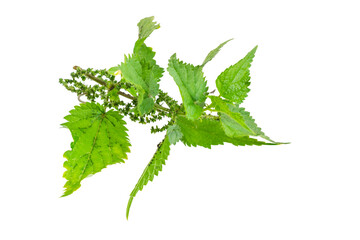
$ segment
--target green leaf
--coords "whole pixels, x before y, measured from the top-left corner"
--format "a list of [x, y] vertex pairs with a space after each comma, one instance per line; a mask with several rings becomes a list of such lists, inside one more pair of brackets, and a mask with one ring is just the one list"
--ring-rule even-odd
[[157, 65], [155, 59], [154, 60], [155, 54], [151, 47], [146, 46], [145, 42], [144, 44], [144, 39], [140, 39], [135, 43], [134, 52], [134, 58], [136, 58], [140, 63], [142, 67], [142, 77], [147, 84], [148, 82], [149, 89], [148, 91], [151, 96], [155, 96], [158, 94], [159, 86], [158, 82], [159, 82], [161, 77], [163, 76], [164, 70], [164, 69]]
[[212, 104], [217, 112], [220, 112], [220, 120], [223, 128], [227, 136], [231, 137], [254, 136], [259, 136], [271, 142], [275, 142], [272, 140], [262, 132], [255, 122], [255, 120], [251, 117], [249, 112], [245, 111], [245, 109], [232, 104], [227, 102], [219, 97], [213, 96], [208, 96], [211, 100]]
[[176, 54], [173, 54], [169, 60], [169, 65], [167, 70], [174, 79], [180, 91], [185, 109], [187, 118], [192, 119], [197, 119], [202, 114], [208, 88], [203, 74], [201, 66], [194, 66], [190, 64], [185, 63], [176, 58]]
[[151, 160], [148, 164], [130, 195], [130, 196], [127, 207], [126, 214], [127, 220], [128, 218], [130, 209], [133, 199], [139, 191], [141, 191], [146, 184], [154, 179], [154, 176], [158, 176], [158, 172], [162, 171], [162, 165], [165, 165], [165, 161], [168, 158], [170, 149], [170, 144], [168, 136], [166, 135], [164, 139], [161, 143], [158, 144], [158, 146], [157, 150]]
[[120, 65], [113, 67], [111, 67], [108, 71], [108, 73], [112, 75], [119, 75], [120, 73]]
[[[249, 136], [253, 134], [252, 133], [251, 129], [247, 126], [243, 117], [241, 114], [231, 109], [232, 104], [225, 101], [219, 97], [213, 96], [209, 96], [212, 102], [211, 106], [213, 106], [214, 107], [216, 111], [221, 113], [221, 122], [225, 131], [226, 135], [233, 137]], [[233, 131], [229, 130], [226, 126], [228, 126], [223, 122], [230, 122], [231, 119], [233, 123], [237, 125], [237, 131]]]
[[103, 106], [93, 103], [83, 103], [71, 110], [69, 115], [64, 118], [68, 121], [62, 125], [70, 130], [74, 141], [71, 145], [71, 150], [65, 152], [64, 157], [68, 160], [64, 162], [64, 167], [67, 169], [63, 177], [67, 179], [63, 196], [69, 195], [79, 188], [82, 180], [88, 176], [99, 172], [108, 165], [124, 162], [127, 157], [127, 153], [130, 152], [129, 147], [130, 145], [126, 131], [125, 123], [122, 118], [119, 112], [111, 110], [106, 112]]
[[176, 123], [180, 126], [183, 136], [181, 140], [187, 146], [201, 146], [207, 148], [211, 148], [212, 145], [221, 145], [227, 142], [232, 144], [236, 146], [253, 145], [275, 145], [272, 143], [267, 143], [253, 139], [247, 136], [241, 137], [234, 137], [232, 138], [226, 135], [223, 129], [222, 129], [220, 121], [210, 118], [204, 118], [198, 119], [194, 121], [189, 120], [179, 115], [176, 119]]
[[[232, 106], [230, 107], [231, 111], [236, 112], [242, 115], [243, 118], [247, 127], [251, 130], [252, 134], [250, 135], [255, 136], [259, 136], [271, 142], [275, 142], [267, 136], [262, 132], [261, 128], [257, 126], [254, 119], [251, 117], [249, 112], [245, 111], [245, 109], [244, 108], [240, 108], [235, 106]], [[223, 124], [224, 127], [226, 125], [230, 128], [231, 125], [222, 120]], [[233, 129], [233, 131], [237, 129], [236, 128], [238, 128], [238, 125], [236, 124], [235, 123], [235, 129]]]
[[230, 41], [234, 39], [230, 39], [222, 43], [216, 48], [210, 51], [209, 53], [204, 60], [201, 66], [202, 67], [203, 67], [216, 56], [224, 45]]
[[237, 103], [241, 103], [246, 97], [250, 89], [248, 88], [250, 84], [250, 72], [249, 70], [257, 49], [257, 45], [242, 59], [234, 65], [231, 66], [225, 70], [220, 74], [216, 80], [216, 85], [219, 92], [221, 96], [232, 101]]
[[150, 17], [149, 17], [141, 19], [137, 25], [139, 29], [139, 36], [138, 34], [139, 39], [146, 38], [155, 30], [160, 28], [160, 25], [153, 21], [154, 19], [154, 17], [152, 16]]
[[[133, 55], [131, 56], [125, 57], [125, 62], [120, 65], [121, 72], [125, 80], [131, 83], [135, 86], [139, 93], [138, 100], [138, 106], [140, 114], [144, 114], [149, 112], [153, 109], [154, 105], [154, 97], [158, 94], [159, 90], [159, 85], [158, 83], [163, 74], [164, 70], [163, 68], [159, 67], [154, 59], [155, 54], [152, 50], [152, 48], [146, 46], [144, 42], [146, 38], [143, 38], [136, 41], [134, 48]], [[141, 102], [146, 99], [145, 103]]]
[[125, 80], [133, 84], [137, 89], [141, 89], [148, 93], [149, 89], [149, 84], [144, 81], [146, 80], [142, 78], [142, 74], [143, 74], [142, 70], [142, 66], [139, 60], [135, 59], [137, 58], [133, 56], [125, 56], [125, 60], [120, 66], [121, 71], [123, 76]]
[[138, 102], [140, 102], [138, 106], [139, 113], [142, 115], [150, 112], [154, 107], [154, 100], [152, 98], [148, 97], [144, 99], [143, 100], [141, 95], [141, 100]]
[[[138, 99], [138, 106], [140, 114], [148, 113], [154, 107], [154, 102], [153, 97], [155, 97], [158, 92], [159, 86], [157, 82], [159, 80], [154, 77], [154, 75], [149, 68], [143, 67], [144, 65], [141, 64], [137, 56], [133, 55], [132, 57], [125, 57], [125, 62], [121, 64], [121, 68], [122, 74], [125, 80], [133, 84], [136, 88], [139, 94]], [[145, 103], [141, 102], [146, 99], [147, 99]]]
[[[130, 93], [132, 96], [137, 97], [137, 91], [135, 87], [134, 86], [133, 84], [132, 86], [129, 87], [131, 88], [127, 88], [126, 91]], [[122, 77], [120, 81], [120, 83], [126, 83], [130, 81], [126, 81], [125, 78]]]
[[264, 134], [255, 122], [255, 120], [251, 117], [249, 112], [245, 111], [245, 109], [232, 104], [227, 102], [219, 97], [213, 96], [209, 96], [215, 109], [216, 111], [220, 112], [220, 118], [222, 126], [227, 136], [231, 137], [254, 136], [259, 136], [269, 141], [274, 142], [274, 141]]
[[182, 137], [183, 135], [181, 131], [181, 129], [178, 125], [174, 124], [174, 125], [169, 126], [167, 130], [167, 135], [169, 139], [170, 144], [171, 144], [175, 145]]

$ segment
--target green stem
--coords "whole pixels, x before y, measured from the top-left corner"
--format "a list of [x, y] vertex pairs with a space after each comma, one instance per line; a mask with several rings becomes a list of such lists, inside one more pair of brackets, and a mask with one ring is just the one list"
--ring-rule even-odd
[[[92, 75], [88, 73], [84, 73], [85, 76], [94, 81], [100, 84], [100, 85], [107, 86], [105, 81], [103, 81], [103, 80]], [[73, 69], [76, 70], [82, 70], [82, 68], [78, 66], [74, 66]]]
[[[88, 73], [84, 73], [85, 76], [94, 81], [102, 85], [107, 87], [107, 85], [105, 81], [92, 75]], [[132, 96], [128, 94], [121, 91], [119, 91], [118, 94], [122, 96], [131, 100], [135, 100], [135, 97]], [[167, 108], [163, 107], [160, 105], [155, 103], [154, 105], [157, 110], [165, 111], [167, 112], [171, 112], [171, 110]], [[82, 68], [78, 66], [74, 66], [73, 69], [76, 70], [82, 70]]]
[[171, 110], [167, 108], [163, 107], [160, 105], [155, 103], [154, 106], [158, 109], [168, 112], [171, 112]]

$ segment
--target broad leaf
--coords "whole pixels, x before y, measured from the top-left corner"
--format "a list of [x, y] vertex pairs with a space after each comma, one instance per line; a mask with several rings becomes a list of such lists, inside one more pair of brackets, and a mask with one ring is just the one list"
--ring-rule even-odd
[[[138, 102], [139, 112], [142, 114], [149, 112], [151, 110], [154, 104], [153, 98], [155, 97], [158, 92], [159, 87], [158, 82], [159, 79], [152, 70], [152, 68], [149, 69], [148, 65], [141, 63], [137, 55], [132, 55], [134, 56], [125, 57], [125, 62], [121, 64], [121, 68], [122, 74], [125, 80], [133, 84], [137, 89], [139, 94], [138, 98]], [[142, 100], [144, 100], [147, 99], [147, 103], [142, 103]], [[152, 106], [151, 108], [148, 107]]]
[[213, 96], [209, 96], [215, 109], [216, 111], [220, 112], [220, 116], [222, 126], [227, 136], [231, 137], [254, 136], [259, 136], [269, 141], [274, 142], [274, 141], [264, 134], [255, 122], [255, 120], [251, 117], [249, 112], [245, 111], [245, 109], [232, 104], [227, 102], [219, 97]]
[[[251, 117], [249, 112], [245, 111], [245, 109], [243, 108], [238, 107], [234, 106], [230, 106], [230, 110], [234, 113], [239, 113], [243, 118], [247, 127], [251, 130], [252, 134], [250, 135], [255, 136], [259, 136], [269, 141], [274, 142], [274, 141], [267, 136], [266, 136], [264, 132], [262, 132], [261, 128], [257, 126], [254, 119]], [[226, 133], [238, 131], [237, 130], [239, 126], [236, 122], [235, 126], [225, 120], [225, 118], [222, 118], [222, 123], [225, 128], [225, 126], [228, 128], [226, 132], [228, 132]]]
[[[158, 93], [159, 89], [159, 85], [158, 83], [163, 74], [164, 70], [163, 68], [159, 67], [154, 59], [155, 54], [152, 50], [152, 48], [146, 46], [144, 42], [146, 38], [142, 38], [137, 40], [134, 47], [133, 55], [126, 57], [125, 55], [125, 62], [120, 65], [121, 72], [125, 80], [135, 85], [138, 90], [139, 94], [138, 99], [138, 110], [141, 115], [149, 112], [153, 109], [154, 105], [154, 98]], [[144, 100], [145, 102], [141, 102]]]
[[168, 158], [170, 149], [170, 144], [168, 136], [165, 136], [164, 140], [159, 144], [157, 150], [151, 160], [148, 164], [130, 195], [130, 196], [127, 207], [126, 213], [126, 217], [128, 218], [130, 209], [133, 199], [139, 191], [141, 191], [146, 184], [154, 179], [154, 176], [158, 176], [158, 172], [162, 171], [162, 165], [165, 165], [165, 161]]
[[64, 162], [64, 167], [67, 169], [63, 177], [67, 179], [63, 196], [69, 195], [79, 188], [82, 180], [88, 176], [99, 172], [108, 165], [124, 162], [127, 157], [127, 153], [130, 152], [129, 147], [130, 145], [126, 131], [125, 123], [122, 119], [123, 117], [116, 111], [110, 111], [106, 112], [103, 106], [93, 103], [84, 103], [70, 111], [70, 114], [64, 118], [69, 121], [61, 125], [70, 130], [74, 141], [71, 145], [72, 149], [64, 153], [64, 157], [68, 160]]
[[174, 145], [182, 138], [183, 134], [182, 135], [181, 129], [178, 125], [174, 124], [174, 125], [169, 126], [167, 130], [167, 135], [169, 139], [170, 144], [174, 144]]
[[274, 145], [271, 143], [266, 143], [246, 136], [242, 137], [234, 137], [232, 138], [226, 135], [221, 126], [221, 121], [210, 118], [204, 118], [198, 119], [194, 121], [189, 120], [179, 115], [176, 119], [176, 123], [180, 126], [183, 136], [181, 140], [185, 145], [190, 146], [201, 146], [207, 148], [211, 148], [212, 145], [221, 145], [227, 142], [232, 144], [236, 146], [253, 145]]
[[139, 39], [146, 38], [155, 30], [161, 27], [160, 26], [160, 25], [153, 21], [154, 19], [154, 17], [152, 16], [150, 17], [146, 17], [148, 18], [141, 19], [137, 25], [139, 29], [139, 36], [138, 34]]
[[169, 60], [169, 65], [167, 70], [174, 79], [180, 91], [185, 109], [187, 118], [192, 119], [197, 119], [202, 114], [208, 88], [203, 74], [201, 66], [194, 66], [190, 64], [185, 63], [176, 58], [176, 54], [173, 54]]
[[[232, 111], [230, 108], [232, 105], [219, 97], [213, 96], [209, 96], [212, 102], [212, 106], [214, 107], [216, 111], [221, 113], [221, 122], [225, 131], [226, 135], [233, 137], [249, 136], [253, 134], [252, 133], [251, 129], [247, 126], [243, 117], [240, 113]], [[228, 119], [230, 119], [238, 125], [236, 133], [230, 130], [230, 131], [225, 127], [223, 122]]]
[[155, 96], [158, 94], [159, 86], [158, 82], [159, 82], [161, 77], [163, 76], [164, 70], [164, 69], [157, 65], [155, 59], [154, 60], [155, 54], [151, 47], [146, 46], [145, 42], [144, 44], [144, 39], [139, 39], [135, 44], [133, 57], [139, 61], [142, 67], [142, 77], [146, 83], [147, 83], [149, 88], [148, 91], [150, 95], [151, 96]]
[[203, 67], [216, 56], [223, 46], [230, 41], [234, 39], [230, 39], [222, 43], [216, 48], [210, 51], [209, 53], [204, 60], [201, 66], [202, 67]]
[[250, 89], [248, 88], [250, 84], [250, 72], [249, 70], [257, 49], [257, 45], [242, 59], [234, 65], [231, 66], [225, 70], [220, 74], [216, 80], [216, 85], [219, 92], [221, 96], [232, 101], [237, 103], [241, 103], [246, 97]]
[[123, 76], [125, 80], [133, 84], [136, 88], [141, 89], [147, 92], [149, 88], [148, 85], [142, 77], [142, 67], [140, 63], [135, 57], [131, 56], [125, 56], [125, 61], [121, 64], [120, 68]]

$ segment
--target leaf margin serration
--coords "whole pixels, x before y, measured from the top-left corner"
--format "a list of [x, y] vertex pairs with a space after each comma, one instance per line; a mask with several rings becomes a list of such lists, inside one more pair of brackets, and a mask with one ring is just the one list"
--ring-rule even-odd
[[246, 56], [233, 65], [232, 65], [227, 68], [217, 77], [216, 82], [216, 86], [221, 96], [227, 99], [239, 104], [243, 102], [246, 97], [247, 97], [250, 90], [249, 88], [251, 76], [250, 78], [250, 68], [252, 64], [258, 46], [256, 45], [253, 49], [246, 54]]
[[192, 120], [196, 119], [200, 117], [203, 111], [207, 94], [208, 87], [201, 66], [195, 66], [191, 64], [183, 62], [176, 57], [176, 54], [173, 54], [169, 60], [167, 69], [169, 73], [173, 78], [179, 89], [182, 99], [186, 113], [186, 117]]
[[[65, 191], [62, 197], [70, 195], [79, 188], [80, 188], [82, 180], [89, 176], [102, 171], [105, 168], [110, 165], [123, 162], [127, 159], [127, 155], [130, 151], [130, 144], [127, 133], [126, 122], [122, 119], [123, 117], [119, 112], [112, 110], [106, 112], [104, 107], [97, 103], [92, 103], [86, 102], [74, 107], [74, 109], [70, 110], [70, 114], [64, 117], [68, 121], [60, 125], [69, 129], [72, 135], [73, 139], [71, 146], [71, 150], [67, 150], [64, 154], [64, 158], [68, 159], [63, 163], [66, 170], [62, 176], [67, 180], [64, 186]], [[107, 150], [111, 156], [109, 161], [109, 156], [101, 155], [102, 159], [92, 159], [91, 154], [99, 153], [96, 145], [103, 144], [103, 142], [98, 142], [100, 138], [106, 137], [104, 141], [110, 140], [105, 145]], [[81, 158], [86, 154], [90, 154], [80, 175], [77, 176], [76, 168], [84, 159]], [[93, 130], [92, 128], [97, 128], [96, 133], [91, 144], [90, 151], [83, 150], [90, 148], [86, 144]], [[93, 161], [103, 162], [102, 166], [97, 165], [95, 170]], [[92, 171], [88, 171], [88, 165], [91, 160], [92, 162]], [[79, 122], [83, 124], [81, 129], [79, 126]], [[120, 147], [116, 144], [120, 144]]]
[[263, 142], [248, 136], [233, 138], [226, 135], [221, 125], [220, 121], [210, 118], [206, 117], [198, 119], [192, 121], [182, 116], [178, 116], [176, 119], [176, 124], [180, 126], [183, 136], [181, 140], [185, 146], [194, 147], [200, 146], [211, 149], [211, 146], [218, 145], [224, 145], [224, 143], [230, 143], [236, 146], [255, 145], [259, 146], [262, 145], [275, 145], [278, 143], [271, 143]]
[[154, 177], [154, 176], [158, 176], [158, 172], [162, 171], [162, 166], [165, 165], [170, 153], [170, 147], [171, 145], [168, 138], [168, 135], [165, 135], [164, 139], [159, 143], [156, 151], [144, 170], [137, 183], [130, 194], [126, 210], [126, 218], [128, 219], [130, 211], [130, 210], [133, 200], [139, 191], [142, 191], [143, 187], [147, 185], [149, 181], [153, 181]]

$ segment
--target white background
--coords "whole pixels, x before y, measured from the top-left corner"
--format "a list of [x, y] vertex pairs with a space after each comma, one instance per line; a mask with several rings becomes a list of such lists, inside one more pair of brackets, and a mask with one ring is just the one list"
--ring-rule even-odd
[[[66, 1], [35, 1], [2, 1], [0, 5], [1, 115], [0, 238], [5, 240], [22, 239], [158, 239], [244, 239], [248, 240], [281, 239], [360, 239], [360, 195], [359, 118], [360, 44], [359, 25], [360, 19], [358, 1], [225, 1]], [[255, 46], [259, 46], [251, 71], [252, 78], [251, 91], [244, 105], [268, 135], [278, 141], [290, 141], [291, 145], [254, 147], [215, 146], [210, 150], [202, 148], [187, 148], [181, 144], [172, 147], [170, 157], [162, 172], [138, 194], [133, 203], [129, 221], [124, 217], [128, 196], [155, 150], [163, 134], [151, 135], [148, 126], [128, 123], [132, 151], [126, 163], [111, 166], [94, 176], [83, 181], [82, 187], [71, 196], [60, 198], [65, 181], [62, 177], [63, 152], [69, 149], [71, 138], [69, 131], [60, 127], [64, 117], [78, 102], [75, 95], [65, 90], [58, 82], [59, 77], [68, 77], [74, 64], [82, 67], [109, 68], [121, 62], [124, 54], [130, 53], [137, 36], [137, 21], [146, 16], [154, 16], [161, 25], [146, 42], [157, 52], [156, 59], [161, 66], [166, 67], [168, 58], [175, 52], [181, 60], [199, 65], [208, 52], [227, 39], [235, 37], [204, 69], [210, 89], [215, 89], [215, 78], [228, 66], [236, 62]], [[169, 75], [165, 74], [160, 87], [179, 100], [178, 89]]]

